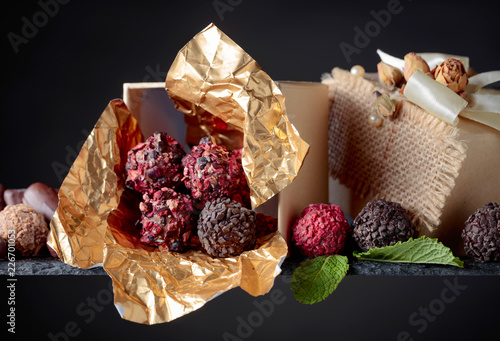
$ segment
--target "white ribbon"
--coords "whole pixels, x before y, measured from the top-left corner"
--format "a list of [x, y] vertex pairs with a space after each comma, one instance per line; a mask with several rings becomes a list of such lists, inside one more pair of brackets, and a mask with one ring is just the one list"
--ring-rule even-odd
[[[500, 131], [500, 92], [494, 90], [482, 89], [486, 86], [495, 82], [500, 81], [500, 71], [492, 71], [478, 74], [469, 78], [469, 82], [465, 89], [466, 96], [466, 100], [444, 85], [436, 81], [431, 77], [417, 70], [413, 74], [407, 82], [404, 88], [403, 93], [407, 99], [447, 123], [456, 126], [459, 120], [458, 115], [492, 127]], [[460, 58], [468, 69], [469, 60], [467, 57], [436, 53], [424, 53], [419, 55], [429, 64], [430, 69], [440, 64], [447, 58]], [[382, 61], [388, 64], [401, 69], [404, 67], [404, 60], [389, 55], [379, 50], [376, 50]]]
[[458, 124], [458, 114], [467, 106], [468, 102], [458, 95], [452, 90], [422, 72], [416, 69], [404, 88], [403, 92], [407, 99], [446, 122], [455, 126]]

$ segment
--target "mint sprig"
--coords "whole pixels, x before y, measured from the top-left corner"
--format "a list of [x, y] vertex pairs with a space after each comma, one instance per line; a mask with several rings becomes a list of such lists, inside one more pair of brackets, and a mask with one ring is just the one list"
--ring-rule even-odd
[[322, 301], [334, 291], [345, 276], [349, 268], [348, 259], [346, 256], [334, 255], [326, 256], [326, 255], [303, 261], [293, 273], [291, 279], [291, 287], [297, 301], [306, 304], [313, 304]]
[[451, 250], [436, 239], [423, 236], [417, 239], [410, 238], [407, 242], [399, 242], [392, 246], [388, 246], [380, 248], [374, 248], [364, 252], [354, 252], [353, 256], [360, 260], [367, 260], [385, 262], [400, 262], [415, 263], [438, 264], [456, 266], [462, 268], [464, 263], [459, 258], [454, 256]]

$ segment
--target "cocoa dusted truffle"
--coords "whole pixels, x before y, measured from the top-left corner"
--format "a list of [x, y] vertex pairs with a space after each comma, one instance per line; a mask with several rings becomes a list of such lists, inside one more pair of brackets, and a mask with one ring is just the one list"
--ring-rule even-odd
[[500, 206], [496, 203], [488, 203], [479, 209], [467, 219], [461, 235], [464, 242], [464, 248], [467, 255], [480, 262], [500, 261]]
[[225, 146], [217, 145], [212, 137], [207, 137], [200, 140], [200, 144], [193, 147], [191, 153], [188, 153], [182, 160], [182, 164], [184, 168], [184, 175], [183, 180], [185, 185], [191, 192], [191, 196], [195, 199], [201, 201], [203, 207], [205, 202], [210, 201], [216, 198], [227, 197], [231, 197], [233, 193], [233, 179], [229, 170], [230, 156]]
[[37, 212], [32, 208], [22, 203], [20, 204], [6, 206], [0, 213], [0, 237], [8, 241], [13, 235], [15, 239], [15, 248], [24, 256], [37, 255], [44, 248], [49, 230], [43, 215]]
[[307, 257], [315, 257], [325, 255], [338, 254], [343, 250], [350, 228], [348, 223], [341, 209], [336, 205], [330, 204], [319, 203], [315, 204], [311, 204], [302, 211], [300, 218], [295, 221], [292, 227], [292, 240], [300, 251]]
[[128, 187], [142, 193], [152, 192], [160, 188], [165, 187], [175, 188], [181, 183], [183, 172], [181, 161], [186, 154], [183, 148], [173, 137], [161, 132], [156, 132], [144, 142], [138, 144], [128, 152], [128, 157], [126, 165], [127, 176], [126, 183]]
[[229, 198], [219, 198], [206, 203], [200, 214], [198, 222], [198, 235], [202, 246], [208, 254], [214, 257], [222, 258], [240, 255], [241, 253], [254, 247], [256, 239], [256, 223], [255, 212], [242, 206], [242, 204]]
[[357, 244], [363, 251], [367, 251], [372, 248], [390, 246], [395, 244], [400, 241], [404, 242], [414, 235], [415, 230], [408, 215], [399, 203], [392, 202], [379, 199], [380, 200], [368, 202], [352, 223], [353, 237]]
[[141, 242], [159, 247], [160, 250], [167, 250], [178, 252], [182, 252], [186, 250], [189, 243], [194, 225], [194, 219], [192, 215], [193, 209], [192, 199], [186, 195], [178, 193], [171, 189], [165, 187], [155, 191], [152, 195], [147, 193], [143, 195], [143, 202], [140, 203], [139, 207], [142, 214], [141, 221]]

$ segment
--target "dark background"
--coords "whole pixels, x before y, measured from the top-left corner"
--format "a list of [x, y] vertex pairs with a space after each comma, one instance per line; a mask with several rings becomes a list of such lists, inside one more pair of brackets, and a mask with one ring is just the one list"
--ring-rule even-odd
[[[236, 1], [72, 1], [50, 8], [52, 16], [42, 15], [42, 3], [55, 3], [43, 0], [10, 2], [2, 10], [3, 51], [5, 76], [2, 86], [0, 182], [7, 188], [24, 188], [36, 180], [58, 187], [87, 135], [110, 100], [121, 97], [123, 82], [163, 81], [178, 51], [196, 34], [212, 22], [250, 54], [274, 80], [319, 81], [322, 74], [336, 66], [347, 69], [357, 64], [374, 73], [378, 60], [376, 48], [400, 57], [409, 52], [442, 52], [469, 56], [474, 69], [480, 72], [500, 69], [500, 23], [495, 2], [469, 1], [400, 1], [400, 13], [391, 15], [390, 21], [348, 60], [340, 49], [341, 42], [355, 46], [356, 27], [362, 30], [374, 19], [373, 12], [385, 10], [391, 1]], [[287, 283], [279, 278], [274, 289], [283, 292], [285, 298], [251, 335], [239, 335], [240, 339], [264, 340], [287, 339], [395, 340], [401, 331], [408, 331], [415, 340], [484, 340], [498, 329], [496, 312], [500, 304], [499, 277], [458, 277], [458, 283], [468, 287], [437, 315], [427, 319], [428, 324], [420, 334], [417, 330], [423, 325], [410, 325], [409, 317], [420, 309], [436, 303], [446, 285], [444, 277], [370, 277], [350, 276], [343, 281], [335, 293], [322, 303], [307, 307], [295, 301]], [[16, 337], [35, 336], [40, 339], [49, 339], [49, 332], [55, 335], [74, 323], [78, 335], [69, 340], [128, 340], [158, 338], [162, 340], [196, 339], [222, 340], [225, 332], [237, 336], [238, 317], [245, 319], [256, 310], [255, 302], [269, 300], [270, 295], [254, 298], [237, 288], [224, 294], [197, 311], [170, 323], [152, 326], [144, 326], [121, 320], [114, 307], [106, 298], [109, 277], [101, 276], [69, 277], [19, 277], [16, 295], [17, 310]], [[89, 298], [100, 299], [94, 315], [82, 315], [76, 309]], [[8, 314], [6, 292], [0, 299], [1, 316]], [[24, 41], [16, 47], [8, 40], [15, 35]], [[216, 8], [214, 3], [227, 4], [226, 11]], [[2, 323], [2, 333], [8, 328]]]

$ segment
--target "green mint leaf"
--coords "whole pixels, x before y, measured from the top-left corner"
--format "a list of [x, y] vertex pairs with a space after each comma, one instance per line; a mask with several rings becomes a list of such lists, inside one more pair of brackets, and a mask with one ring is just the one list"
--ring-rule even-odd
[[307, 304], [313, 304], [322, 301], [332, 293], [336, 289], [338, 285], [345, 276], [349, 268], [348, 257], [337, 255], [326, 256], [326, 255], [303, 261], [293, 273], [291, 279], [291, 287], [295, 297], [299, 302]]
[[454, 256], [451, 250], [436, 239], [423, 236], [417, 239], [410, 238], [407, 242], [399, 242], [392, 246], [388, 246], [380, 248], [374, 248], [360, 253], [355, 251], [352, 255], [361, 260], [369, 260], [385, 262], [397, 262], [420, 263], [435, 264], [450, 265], [462, 268], [464, 263], [459, 258]]

